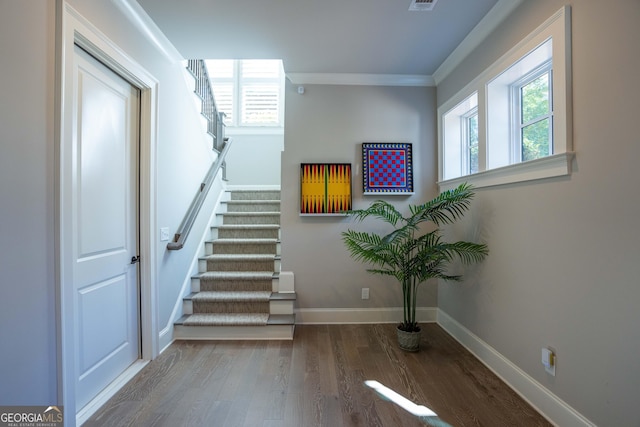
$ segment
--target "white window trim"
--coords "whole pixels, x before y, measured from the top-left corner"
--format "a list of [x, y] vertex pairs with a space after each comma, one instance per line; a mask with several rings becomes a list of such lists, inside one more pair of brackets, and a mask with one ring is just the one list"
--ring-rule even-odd
[[[570, 175], [572, 163], [575, 154], [572, 150], [571, 40], [570, 6], [564, 6], [535, 30], [455, 95], [438, 108], [439, 187], [441, 191], [454, 188], [462, 182], [467, 182], [478, 188], [548, 178]], [[486, 137], [487, 84], [493, 79], [551, 36], [553, 39], [553, 99], [554, 105], [553, 134], [554, 154], [546, 157], [487, 170], [483, 170], [486, 166]], [[443, 161], [444, 145], [442, 128], [444, 115], [450, 110], [472, 94], [478, 92], [479, 118], [479, 153], [485, 160], [480, 162], [478, 173], [443, 180]]]
[[480, 188], [512, 183], [521, 182], [556, 177], [565, 176], [571, 174], [571, 166], [575, 153], [573, 152], [564, 152], [525, 162], [513, 164], [469, 175], [438, 182], [441, 191], [452, 189], [465, 182], [472, 184], [475, 188]]

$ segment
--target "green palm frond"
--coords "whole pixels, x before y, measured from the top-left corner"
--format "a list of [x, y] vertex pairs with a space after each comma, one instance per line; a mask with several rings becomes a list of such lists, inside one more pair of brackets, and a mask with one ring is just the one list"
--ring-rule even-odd
[[402, 215], [392, 204], [382, 200], [375, 200], [367, 209], [351, 210], [346, 212], [347, 215], [353, 216], [356, 220], [361, 221], [370, 216], [381, 219], [386, 222], [394, 226], [400, 221], [404, 219]]
[[400, 228], [394, 230], [388, 234], [382, 237], [382, 241], [390, 244], [394, 244], [396, 242], [403, 242], [412, 238], [418, 227], [413, 224], [408, 223]]
[[454, 189], [443, 192], [438, 196], [425, 204], [409, 207], [412, 214], [412, 220], [416, 223], [430, 221], [438, 225], [450, 224], [461, 218], [469, 208], [474, 195], [473, 187], [465, 183]]
[[404, 319], [402, 323], [408, 329], [417, 326], [415, 316], [417, 300], [417, 288], [421, 283], [433, 278], [455, 281], [461, 280], [462, 276], [449, 274], [447, 269], [451, 262], [458, 259], [463, 263], [468, 264], [482, 261], [488, 254], [488, 247], [484, 244], [462, 241], [450, 243], [444, 241], [439, 229], [421, 233], [420, 223], [431, 222], [437, 226], [452, 223], [461, 218], [468, 209], [474, 195], [473, 187], [467, 184], [463, 184], [455, 189], [446, 191], [427, 203], [409, 206], [410, 215], [406, 218], [390, 203], [380, 200], [375, 201], [366, 209], [348, 211], [347, 213], [359, 221], [369, 217], [374, 217], [392, 225], [394, 229], [386, 235], [350, 230], [341, 233], [345, 246], [354, 259], [370, 265], [367, 271], [373, 274], [394, 277], [402, 286], [404, 305]]
[[443, 249], [449, 255], [450, 259], [458, 258], [465, 264], [470, 264], [482, 261], [488, 254], [488, 247], [484, 244], [479, 244], [463, 241], [459, 241], [459, 242], [443, 244]]

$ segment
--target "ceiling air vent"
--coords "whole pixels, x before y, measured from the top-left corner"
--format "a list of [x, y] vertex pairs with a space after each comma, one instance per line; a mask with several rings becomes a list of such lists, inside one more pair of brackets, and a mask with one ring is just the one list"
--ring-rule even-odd
[[412, 0], [411, 5], [410, 3], [409, 11], [429, 11], [433, 10], [434, 7], [438, 0]]

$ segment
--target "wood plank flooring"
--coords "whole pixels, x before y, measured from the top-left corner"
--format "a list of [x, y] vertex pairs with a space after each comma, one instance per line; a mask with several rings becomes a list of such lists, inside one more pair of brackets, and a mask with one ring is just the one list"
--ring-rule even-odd
[[365, 426], [422, 426], [426, 424], [389, 401], [383, 399], [362, 383], [367, 380], [376, 380], [418, 404], [424, 405], [436, 412], [441, 420], [452, 426], [520, 426], [551, 426], [548, 422], [436, 324], [423, 324], [421, 350], [416, 353], [403, 352], [396, 344], [395, 324], [370, 325], [297, 325], [294, 341], [177, 341], [146, 367], [83, 425], [88, 426], [244, 426], [248, 427]]

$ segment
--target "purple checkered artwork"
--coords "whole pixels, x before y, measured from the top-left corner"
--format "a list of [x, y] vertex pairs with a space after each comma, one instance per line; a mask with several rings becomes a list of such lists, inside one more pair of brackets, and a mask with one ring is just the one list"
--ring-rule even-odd
[[381, 193], [396, 194], [413, 194], [412, 154], [411, 149], [411, 144], [405, 143], [362, 143], [363, 155], [363, 186], [364, 194], [377, 194]]

